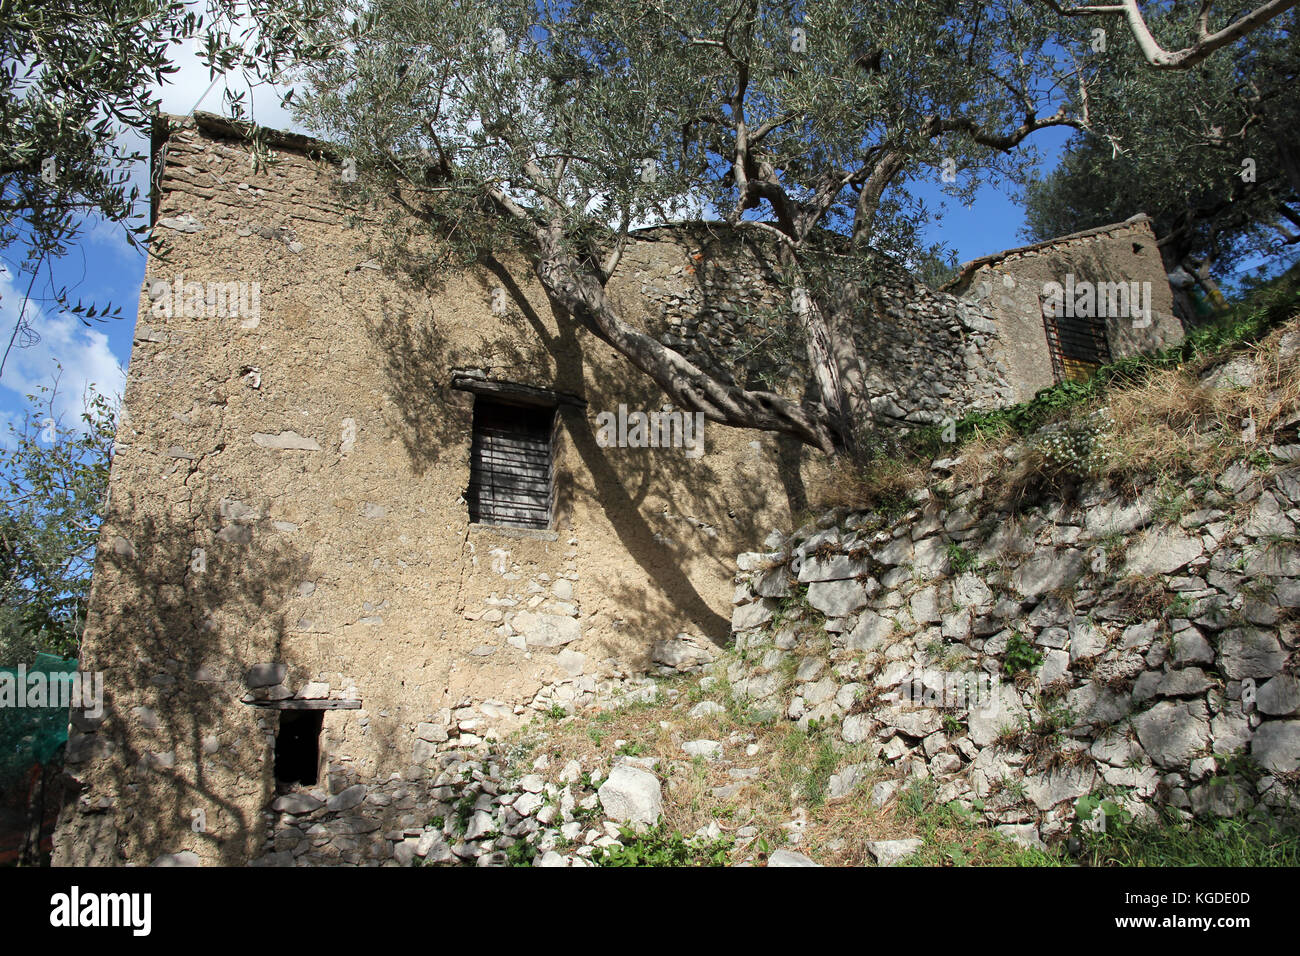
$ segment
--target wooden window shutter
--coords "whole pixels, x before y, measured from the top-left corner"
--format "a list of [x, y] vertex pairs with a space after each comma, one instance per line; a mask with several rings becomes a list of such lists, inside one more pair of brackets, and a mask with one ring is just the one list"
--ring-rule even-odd
[[555, 408], [497, 402], [478, 394], [474, 403], [469, 494], [468, 498], [471, 521], [541, 529], [550, 528], [553, 508], [553, 455], [556, 418]]

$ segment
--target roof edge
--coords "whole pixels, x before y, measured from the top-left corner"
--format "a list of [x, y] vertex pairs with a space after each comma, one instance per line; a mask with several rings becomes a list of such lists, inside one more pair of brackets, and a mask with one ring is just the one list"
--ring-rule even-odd
[[939, 291], [949, 292], [960, 286], [980, 267], [1002, 260], [1010, 256], [1035, 251], [1066, 242], [1108, 233], [1142, 222], [1152, 222], [1147, 214], [1139, 212], [1126, 220], [1088, 229], [1042, 241], [1004, 250], [968, 261], [960, 266], [957, 275], [940, 286]]
[[188, 116], [160, 112], [154, 115], [153, 126], [155, 137], [160, 136], [165, 140], [174, 130], [183, 128], [192, 124], [209, 135], [229, 139], [250, 140], [256, 136], [270, 146], [311, 155], [322, 155], [334, 161], [341, 161], [341, 152], [336, 145], [304, 134], [294, 133], [258, 125], [253, 122], [234, 119], [206, 111], [196, 111]]

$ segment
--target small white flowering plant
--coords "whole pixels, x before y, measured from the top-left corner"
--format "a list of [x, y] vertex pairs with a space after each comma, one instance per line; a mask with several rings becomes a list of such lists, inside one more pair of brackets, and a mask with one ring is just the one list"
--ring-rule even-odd
[[1084, 416], [1046, 426], [1034, 433], [1028, 440], [1029, 447], [1038, 459], [1043, 471], [1058, 475], [1068, 475], [1081, 478], [1096, 474], [1106, 463], [1113, 453], [1111, 440], [1114, 433], [1115, 423], [1107, 407], [1102, 407]]

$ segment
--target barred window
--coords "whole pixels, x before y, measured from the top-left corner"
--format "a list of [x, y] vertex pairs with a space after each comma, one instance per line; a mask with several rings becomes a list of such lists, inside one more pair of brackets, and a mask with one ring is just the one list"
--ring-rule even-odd
[[540, 529], [550, 528], [553, 508], [554, 435], [557, 417], [555, 408], [502, 402], [476, 395], [473, 413], [470, 478], [468, 500], [471, 521]]
[[1056, 382], [1071, 381], [1086, 381], [1103, 365], [1112, 361], [1103, 319], [1081, 316], [1056, 316], [1048, 303], [1042, 303], [1043, 320]]

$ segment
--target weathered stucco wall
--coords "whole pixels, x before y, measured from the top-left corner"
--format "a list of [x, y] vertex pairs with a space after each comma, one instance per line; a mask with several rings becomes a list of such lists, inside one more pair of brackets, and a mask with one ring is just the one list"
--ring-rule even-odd
[[[622, 668], [646, 666], [653, 642], [684, 631], [705, 641], [727, 635], [733, 554], [787, 520], [801, 498], [800, 453], [769, 436], [708, 425], [705, 456], [691, 460], [682, 449], [599, 448], [592, 423], [599, 410], [660, 408], [665, 397], [602, 344], [558, 321], [540, 287], [520, 261], [448, 274], [436, 300], [373, 267], [333, 195], [338, 169], [283, 148], [278, 165], [254, 173], [240, 144], [213, 139], [189, 123], [171, 134], [160, 184], [159, 229], [171, 245], [168, 262], [151, 257], [146, 275], [82, 667], [105, 671], [110, 705], [102, 722], [73, 739], [69, 761], [86, 785], [80, 808], [60, 831], [60, 861], [137, 862], [189, 849], [206, 862], [247, 860], [262, 840], [262, 812], [273, 796], [272, 760], [277, 713], [241, 702], [246, 696], [360, 698], [361, 709], [327, 711], [322, 738], [331, 766], [369, 776], [408, 771], [430, 755], [414, 731], [427, 722], [460, 730], [462, 705], [491, 700], [494, 715], [511, 719], [543, 689], [561, 705]], [[466, 503], [473, 396], [450, 388], [452, 368], [585, 396], [588, 410], [566, 409], [557, 452], [558, 519], [553, 532], [515, 532], [470, 525]], [[165, 315], [177, 277], [184, 283], [259, 282], [260, 315]], [[509, 290], [507, 314], [493, 314], [493, 288]], [[631, 268], [621, 283], [631, 289], [641, 280]], [[204, 833], [191, 829], [197, 810], [205, 820]]]

